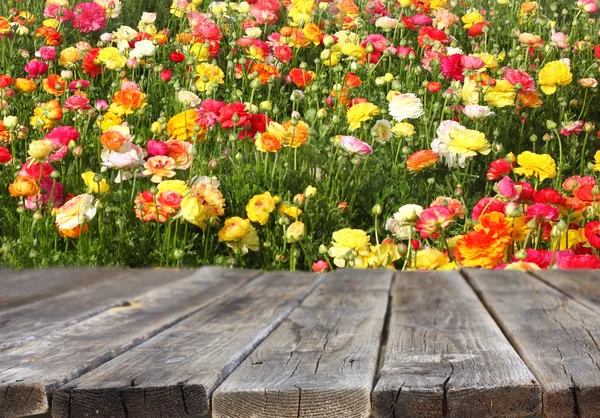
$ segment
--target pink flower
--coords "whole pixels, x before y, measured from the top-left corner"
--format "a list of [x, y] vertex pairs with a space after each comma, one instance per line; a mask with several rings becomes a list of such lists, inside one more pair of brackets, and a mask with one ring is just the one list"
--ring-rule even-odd
[[459, 54], [455, 54], [450, 56], [445, 56], [441, 58], [441, 69], [442, 73], [446, 79], [451, 79], [460, 81], [464, 81], [464, 77], [463, 73], [465, 69], [463, 65], [463, 55]]
[[505, 177], [497, 183], [498, 188], [498, 194], [505, 199], [512, 201], [516, 201], [519, 196], [519, 190], [515, 186], [514, 181], [509, 177]]
[[251, 6], [250, 14], [257, 19], [258, 24], [273, 24], [277, 22], [279, 18], [281, 5], [278, 0], [259, 0]]
[[396, 51], [397, 55], [402, 56], [409, 57], [407, 56], [412, 55], [416, 56], [416, 52], [410, 47], [402, 46], [398, 46], [396, 49]]
[[557, 208], [548, 204], [540, 203], [528, 206], [525, 212], [526, 217], [528, 221], [534, 219], [539, 222], [554, 221], [558, 221], [559, 217], [559, 212]]
[[70, 82], [68, 87], [70, 91], [74, 91], [84, 89], [89, 87], [91, 83], [87, 80], [80, 79], [78, 80], [74, 80]]
[[39, 56], [42, 60], [47, 61], [53, 61], [56, 57], [56, 50], [52, 47], [46, 46], [42, 46], [36, 54], [36, 56]]
[[329, 271], [330, 268], [328, 263], [326, 261], [322, 260], [316, 260], [312, 265], [312, 271], [315, 272], [324, 272]]
[[582, 132], [584, 124], [584, 120], [581, 120], [573, 122], [567, 124], [563, 123], [563, 127], [560, 131], [559, 133], [564, 136], [570, 136], [574, 134], [578, 134]]
[[27, 197], [25, 204], [26, 209], [36, 210], [42, 207], [47, 207], [50, 202], [52, 202], [53, 207], [61, 207], [64, 201], [64, 186], [57, 181], [50, 178], [43, 178], [39, 185], [41, 190], [45, 191], [45, 193], [41, 193], [35, 196]]
[[591, 176], [571, 176], [564, 181], [562, 185], [563, 190], [570, 193], [571, 192], [581, 185], [590, 184], [593, 186], [596, 184], [595, 178]]
[[573, 255], [561, 258], [557, 264], [560, 269], [596, 269], [600, 268], [600, 259], [593, 255]]
[[565, 49], [569, 47], [569, 44], [567, 35], [561, 32], [555, 32], [553, 28], [553, 32], [551, 36], [551, 40], [561, 49]]
[[372, 154], [373, 152], [372, 148], [367, 144], [352, 136], [341, 136], [339, 139], [339, 143], [342, 149], [348, 152], [363, 156]]
[[161, 155], [166, 156], [168, 153], [167, 145], [165, 142], [153, 140], [148, 140], [146, 146], [148, 153], [148, 155], [152, 156]]
[[62, 126], [55, 128], [43, 138], [52, 142], [54, 149], [53, 153], [49, 156], [51, 161], [58, 161], [63, 159], [68, 152], [68, 144], [72, 141], [76, 141], [80, 136], [79, 132], [71, 126]]
[[461, 63], [466, 69], [477, 70], [482, 68], [485, 66], [485, 62], [481, 59], [476, 57], [470, 56], [462, 56], [461, 59]]
[[123, 81], [120, 86], [121, 90], [141, 91], [141, 90], [138, 84], [132, 81]]
[[64, 108], [68, 110], [75, 111], [83, 112], [92, 109], [92, 108], [87, 97], [80, 95], [73, 95], [66, 100], [64, 104]]
[[86, 33], [103, 29], [106, 27], [106, 13], [103, 7], [93, 2], [77, 4], [74, 8], [74, 12], [73, 27], [82, 33]]
[[97, 100], [94, 107], [99, 111], [104, 111], [108, 109], [108, 103], [104, 100]]
[[32, 78], [41, 76], [47, 73], [49, 67], [47, 63], [34, 59], [25, 65], [24, 69], [28, 74], [28, 78]]
[[504, 75], [504, 79], [514, 86], [518, 84], [522, 85], [522, 91], [528, 92], [529, 91], [535, 91], [536, 89], [534, 79], [526, 72], [521, 70], [509, 69], [511, 68], [505, 70]]
[[578, 0], [577, 2], [577, 6], [587, 12], [592, 14], [597, 12], [598, 8], [598, 6], [595, 0]]
[[40, 162], [36, 163], [30, 162], [24, 162], [17, 176], [25, 176], [33, 178], [37, 181], [40, 177], [45, 178], [50, 177], [51, 173], [55, 171], [53, 167], [50, 163], [46, 162]]
[[413, 16], [413, 23], [417, 26], [428, 26], [432, 24], [434, 20], [430, 17], [426, 15], [422, 14], [417, 14]]
[[472, 214], [472, 219], [478, 220], [481, 215], [485, 213], [498, 212], [504, 214], [506, 204], [499, 199], [495, 199], [491, 197], [486, 197], [479, 200], [477, 204], [473, 207]]
[[426, 239], [430, 237], [437, 238], [439, 231], [449, 226], [453, 222], [454, 212], [449, 208], [445, 206], [431, 206], [423, 211], [420, 215], [416, 227], [417, 230], [423, 239]]
[[225, 106], [225, 102], [218, 101], [211, 99], [206, 99], [201, 103], [200, 107], [196, 110], [197, 116], [196, 123], [206, 128], [212, 127], [216, 124], [220, 109]]
[[46, 6], [44, 10], [44, 16], [50, 18], [56, 19], [61, 22], [69, 21], [73, 19], [73, 14], [70, 10], [55, 4], [51, 4]]

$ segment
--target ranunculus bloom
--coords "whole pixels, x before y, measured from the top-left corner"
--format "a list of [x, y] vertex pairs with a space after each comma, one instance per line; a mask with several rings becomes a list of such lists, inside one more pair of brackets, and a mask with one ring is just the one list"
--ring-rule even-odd
[[11, 161], [12, 160], [12, 156], [10, 152], [7, 148], [0, 146], [0, 164], [5, 164]]
[[600, 259], [599, 259], [593, 255], [571, 255], [560, 259], [557, 264], [560, 269], [596, 269], [600, 268]]
[[94, 218], [96, 211], [96, 207], [93, 205], [94, 197], [88, 194], [83, 194], [74, 197], [68, 201], [62, 206], [57, 209], [56, 219], [56, 223], [59, 229], [61, 230], [74, 228]]
[[479, 200], [472, 210], [472, 219], [478, 220], [481, 215], [493, 212], [505, 213], [506, 204], [499, 199], [495, 199], [491, 197], [486, 197]]
[[529, 151], [525, 151], [517, 156], [517, 162], [519, 167], [515, 168], [515, 173], [529, 177], [533, 176], [538, 177], [540, 181], [542, 181], [548, 178], [554, 178], [556, 175], [556, 164], [553, 158], [547, 154], [536, 154]]
[[372, 148], [364, 142], [352, 136], [340, 136], [338, 139], [340, 147], [348, 152], [363, 156], [372, 154], [373, 152]]
[[414, 93], [398, 94], [392, 98], [389, 103], [389, 113], [397, 122], [401, 122], [407, 119], [416, 119], [422, 116], [424, 113], [423, 105], [420, 99]]
[[93, 2], [89, 2], [87, 3], [82, 3], [75, 6], [73, 10], [73, 27], [83, 33], [101, 30], [106, 26], [106, 13], [103, 7]]
[[600, 249], [600, 222], [596, 221], [591, 221], [586, 224], [584, 229], [585, 233], [585, 237], [590, 244], [597, 249]]
[[436, 238], [440, 230], [444, 229], [450, 225], [453, 221], [454, 213], [451, 209], [445, 206], [433, 206], [426, 209], [421, 213], [417, 222], [416, 229], [424, 240], [430, 237]]
[[409, 156], [406, 163], [409, 172], [417, 172], [421, 171], [426, 168], [431, 166], [436, 163], [439, 159], [439, 154], [438, 154], [431, 150], [421, 150], [416, 152]]
[[548, 204], [538, 203], [527, 207], [525, 214], [528, 220], [535, 219], [539, 222], [556, 221], [559, 219], [559, 212], [557, 208]]
[[509, 177], [505, 177], [498, 182], [498, 194], [503, 198], [510, 201], [516, 201], [519, 196], [519, 192], [515, 186], [514, 181]]

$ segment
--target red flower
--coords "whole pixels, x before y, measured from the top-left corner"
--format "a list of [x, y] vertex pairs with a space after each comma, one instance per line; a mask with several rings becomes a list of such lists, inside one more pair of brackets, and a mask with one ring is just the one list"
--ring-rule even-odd
[[521, 192], [519, 196], [519, 201], [524, 202], [532, 201], [534, 197], [534, 193], [535, 191], [531, 185], [529, 183], [525, 182], [517, 182], [516, 185], [520, 185], [521, 187]]
[[585, 202], [593, 202], [595, 199], [592, 189], [596, 186], [592, 184], [581, 184], [573, 190], [573, 196]]
[[0, 146], [0, 164], [4, 164], [10, 162], [12, 158], [12, 156], [10, 152], [7, 148], [3, 147]]
[[596, 269], [600, 268], [600, 259], [592, 255], [572, 255], [559, 259], [558, 264], [559, 269]]
[[168, 82], [172, 77], [173, 72], [170, 70], [163, 70], [160, 75], [161, 79], [165, 82]]
[[[226, 129], [231, 128], [235, 126], [243, 126], [249, 121], [250, 115], [246, 110], [246, 108], [244, 104], [240, 102], [236, 102], [225, 106], [220, 109], [219, 114], [216, 120], [221, 124], [222, 128]], [[236, 114], [239, 121], [235, 122], [232, 119]]]
[[10, 76], [6, 75], [0, 75], [0, 88], [4, 89], [5, 88], [9, 87], [12, 84], [13, 80]]
[[310, 83], [313, 79], [313, 75], [309, 73], [309, 72], [299, 68], [294, 68], [290, 70], [289, 75], [292, 81], [296, 86], [300, 88], [304, 87]]
[[591, 221], [586, 224], [584, 231], [586, 238], [591, 245], [596, 248], [600, 250], [600, 222], [596, 221]]
[[515, 166], [517, 164], [514, 162], [509, 162], [504, 158], [502, 158], [491, 162], [487, 175], [488, 180], [493, 181], [497, 180], [509, 174]]
[[464, 67], [462, 61], [462, 54], [455, 54], [450, 56], [445, 56], [441, 58], [441, 67], [442, 73], [447, 79], [451, 79], [460, 81], [464, 81], [464, 77], [463, 73], [464, 71]]
[[486, 22], [480, 22], [475, 24], [468, 29], [467, 34], [470, 37], [474, 37], [479, 36], [483, 34], [483, 29], [486, 25]]
[[82, 69], [83, 67], [83, 72], [89, 74], [93, 78], [102, 73], [102, 66], [93, 62], [97, 59], [99, 54], [100, 50], [99, 48], [93, 48], [84, 56], [83, 60]]
[[291, 61], [293, 57], [293, 55], [292, 51], [290, 47], [286, 45], [282, 45], [274, 48], [274, 54], [278, 60], [279, 59], [282, 63], [287, 63]]
[[436, 93], [440, 91], [442, 87], [442, 85], [438, 82], [428, 82], [426, 87], [428, 91], [432, 93]]
[[172, 62], [176, 63], [180, 63], [184, 61], [185, 60], [185, 56], [183, 53], [175, 51], [173, 51], [170, 55], [169, 57]]
[[562, 205], [564, 202], [564, 197], [557, 191], [551, 188], [544, 188], [534, 192], [534, 201], [537, 203], [547, 203], [557, 205]]
[[[435, 41], [439, 41], [444, 44], [448, 44], [448, 39], [446, 33], [443, 31], [430, 26], [424, 26], [419, 32], [418, 40], [419, 46], [424, 47], [422, 48], [430, 49], [432, 45], [431, 44]], [[427, 46], [426, 41], [430, 41]]]
[[597, 59], [600, 59], [600, 45], [596, 45], [594, 49], [595, 55]]

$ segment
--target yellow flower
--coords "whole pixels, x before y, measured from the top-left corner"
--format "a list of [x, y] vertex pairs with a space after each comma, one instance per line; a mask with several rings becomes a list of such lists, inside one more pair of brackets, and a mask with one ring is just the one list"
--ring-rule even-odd
[[368, 266], [372, 268], [382, 268], [395, 269], [394, 262], [401, 258], [397, 245], [393, 243], [386, 243], [373, 246], [372, 244], [370, 247], [370, 253], [368, 257]]
[[300, 221], [295, 221], [288, 226], [285, 232], [285, 238], [287, 242], [292, 243], [300, 242], [305, 238], [306, 234], [306, 228], [304, 223]]
[[[572, 249], [576, 247], [581, 243], [587, 242], [584, 231], [584, 229], [580, 228], [576, 230], [574, 229], [569, 229], [561, 234], [560, 239], [553, 242], [553, 250], [563, 250]], [[568, 246], [566, 245], [568, 241]]]
[[206, 221], [208, 217], [204, 206], [197, 197], [191, 194], [186, 195], [181, 203], [181, 212], [182, 216], [186, 221], [191, 223], [204, 229]]
[[54, 28], [52, 29], [58, 29], [60, 23], [57, 19], [49, 18], [42, 21], [42, 26]]
[[431, 0], [430, 5], [431, 9], [436, 10], [445, 8], [448, 2], [448, 0]]
[[172, 191], [180, 194], [184, 197], [189, 194], [189, 189], [186, 184], [183, 180], [164, 180], [158, 184], [157, 188], [159, 193], [167, 192], [168, 191]]
[[199, 91], [204, 91], [209, 88], [212, 83], [215, 82], [219, 84], [224, 84], [224, 73], [218, 66], [206, 63], [200, 63], [196, 68], [196, 74], [198, 78], [196, 85]]
[[74, 47], [70, 47], [61, 51], [59, 57], [59, 64], [64, 67], [68, 68], [74, 66], [76, 62], [82, 59], [81, 53]]
[[89, 171], [88, 172], [82, 173], [81, 176], [85, 183], [88, 188], [88, 193], [94, 192], [95, 193], [105, 193], [109, 191], [111, 187], [107, 183], [105, 179], [102, 179], [98, 182], [94, 181], [94, 178], [97, 174], [93, 172]]
[[34, 159], [39, 161], [45, 159], [53, 150], [53, 143], [49, 140], [38, 140], [30, 143], [28, 153]]
[[114, 47], [107, 47], [102, 49], [98, 55], [97, 59], [105, 65], [105, 67], [111, 70], [116, 70], [120, 69], [124, 67], [126, 63], [126, 59], [119, 49]]
[[511, 106], [515, 105], [516, 93], [513, 86], [506, 80], [497, 80], [496, 85], [487, 89], [484, 98], [488, 105], [494, 107], [500, 107]]
[[104, 132], [108, 131], [111, 127], [119, 125], [123, 122], [122, 121], [121, 117], [112, 112], [108, 112], [103, 115], [103, 119], [101, 122], [97, 122], [101, 128], [102, 132]]
[[563, 61], [559, 60], [547, 63], [540, 71], [538, 75], [538, 82], [542, 91], [546, 94], [550, 95], [555, 93], [558, 85], [567, 85], [571, 83], [572, 79], [572, 74], [569, 66]]
[[407, 122], [397, 122], [392, 128], [392, 133], [397, 136], [404, 137], [408, 137], [413, 135], [415, 131], [415, 129], [413, 125]]
[[447, 255], [440, 251], [435, 249], [424, 249], [417, 252], [416, 258], [416, 262], [417, 268], [421, 269], [432, 270], [436, 270], [441, 268], [449, 263], [449, 259]]
[[364, 230], [346, 228], [335, 232], [331, 235], [333, 239], [332, 244], [328, 251], [329, 256], [334, 257], [334, 263], [337, 267], [344, 268], [349, 260], [350, 264], [356, 267], [363, 268], [367, 267], [368, 259], [370, 252], [370, 238]]
[[342, 47], [342, 54], [352, 57], [356, 58], [359, 61], [363, 60], [366, 56], [366, 50], [362, 47], [361, 46], [350, 43], [345, 43]]
[[479, 93], [477, 83], [469, 78], [470, 77], [465, 77], [464, 83], [461, 91], [462, 103], [465, 105], [475, 105], [479, 104]]
[[96, 207], [93, 205], [94, 197], [88, 194], [83, 194], [74, 197], [56, 210], [56, 224], [60, 230], [71, 229], [76, 227], [94, 218], [96, 211]]
[[293, 7], [301, 13], [309, 14], [314, 10], [316, 9], [316, 4], [314, 0], [292, 0], [291, 3]]
[[495, 56], [489, 53], [479, 53], [477, 54], [471, 54], [471, 56], [479, 58], [484, 61], [485, 65], [484, 69], [485, 68], [493, 70], [499, 69], [499, 65]]
[[[196, 125], [196, 121], [197, 115], [195, 110], [191, 109], [173, 116], [169, 121], [167, 125], [167, 132], [170, 139], [183, 140], [191, 140], [192, 135], [195, 133], [194, 129]], [[204, 139], [205, 131], [198, 132], [199, 139]]]
[[474, 25], [481, 22], [484, 22], [485, 20], [482, 15], [479, 12], [475, 11], [464, 15], [461, 19], [464, 24], [463, 28], [465, 29], [469, 29], [470, 28]]
[[210, 52], [208, 47], [203, 43], [194, 43], [190, 49], [190, 53], [194, 55], [195, 56], [197, 61], [207, 61], [210, 56]]
[[247, 215], [249, 220], [253, 222], [257, 222], [264, 226], [267, 223], [269, 216], [275, 209], [275, 207], [279, 200], [277, 197], [272, 197], [269, 192], [265, 192], [265, 193], [253, 196], [246, 206]]
[[458, 154], [464, 157], [473, 157], [478, 153], [485, 155], [489, 154], [491, 150], [490, 145], [486, 138], [485, 134], [475, 130], [465, 129], [453, 129], [450, 133], [450, 138], [451, 138], [448, 149], [450, 152]]
[[347, 117], [348, 123], [351, 129], [356, 129], [360, 128], [362, 122], [369, 120], [372, 117], [379, 114], [380, 112], [379, 108], [375, 105], [371, 103], [367, 102], [362, 102], [351, 107], [347, 112]]
[[289, 217], [292, 218], [298, 218], [303, 212], [302, 210], [294, 205], [286, 205], [285, 203], [281, 203], [279, 206], [278, 211], [279, 214], [284, 214]]
[[239, 217], [233, 217], [225, 220], [223, 228], [218, 233], [219, 241], [224, 242], [231, 248], [235, 250], [239, 250], [245, 255], [249, 250], [258, 251], [259, 247], [259, 241], [257, 233], [255, 229], [251, 224], [249, 219], [243, 219]]
[[517, 162], [519, 166], [514, 170], [516, 174], [524, 175], [527, 177], [536, 176], [542, 181], [548, 178], [551, 179], [556, 176], [556, 165], [554, 160], [549, 154], [536, 154], [529, 151], [526, 151], [518, 155]]
[[598, 150], [594, 155], [595, 164], [593, 165], [592, 170], [595, 171], [600, 171], [600, 150]]

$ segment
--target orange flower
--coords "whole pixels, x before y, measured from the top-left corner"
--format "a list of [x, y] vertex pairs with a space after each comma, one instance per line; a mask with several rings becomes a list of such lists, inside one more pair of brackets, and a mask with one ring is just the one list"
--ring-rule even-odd
[[9, 20], [7, 18], [3, 17], [0, 16], [0, 35], [7, 35], [11, 33], [11, 28]]
[[258, 72], [258, 78], [262, 84], [266, 84], [272, 76], [275, 78], [280, 78], [280, 73], [276, 67], [272, 65], [268, 64], [259, 63], [255, 63], [251, 68], [251, 72]]
[[110, 130], [105, 132], [100, 136], [100, 140], [103, 147], [111, 151], [117, 151], [122, 145], [126, 140], [125, 136], [121, 133], [114, 130]]
[[45, 130], [52, 129], [59, 120], [62, 119], [63, 113], [62, 108], [60, 104], [57, 100], [52, 100], [40, 105], [34, 109], [34, 116], [31, 117], [30, 122], [31, 125]]
[[134, 211], [137, 218], [145, 222], [153, 221], [164, 222], [168, 221], [169, 212], [164, 209], [162, 205], [158, 205], [152, 192], [146, 190], [146, 191], [139, 193], [136, 197], [134, 201], [135, 206]]
[[517, 111], [521, 111], [522, 109], [529, 108], [538, 108], [542, 106], [543, 102], [540, 96], [537, 92], [533, 91], [526, 92], [524, 91], [519, 91], [516, 98], [515, 106]]
[[352, 88], [360, 86], [362, 83], [361, 79], [355, 74], [353, 73], [348, 73], [345, 78], [344, 82], [346, 86]]
[[170, 140], [166, 141], [167, 151], [168, 156], [174, 160], [176, 169], [180, 169], [185, 170], [189, 168], [192, 162], [192, 158], [190, 152], [193, 146], [189, 143], [184, 141], [176, 140]]
[[294, 68], [290, 70], [289, 75], [292, 81], [296, 86], [300, 88], [304, 87], [312, 82], [314, 78], [314, 73], [309, 72], [299, 68]]
[[475, 267], [492, 268], [496, 266], [504, 259], [507, 246], [511, 241], [511, 236], [513, 229], [511, 221], [502, 214], [497, 212], [492, 212], [481, 215], [479, 219], [480, 223], [473, 228], [475, 230], [458, 239], [454, 253], [457, 260], [463, 267]]
[[283, 139], [278, 134], [266, 132], [259, 134], [259, 135], [255, 142], [255, 145], [258, 150], [262, 152], [276, 152], [282, 147], [283, 143]]
[[298, 121], [296, 125], [292, 125], [291, 121], [285, 121], [282, 125], [286, 130], [286, 134], [284, 139], [285, 145], [294, 148], [296, 148], [306, 143], [308, 139], [308, 131], [309, 127], [306, 123], [302, 121]]
[[56, 74], [51, 74], [48, 78], [43, 80], [42, 83], [43, 89], [49, 94], [56, 96], [60, 96], [64, 94], [67, 86], [67, 82], [63, 78]]
[[8, 186], [9, 193], [14, 197], [23, 197], [25, 196], [30, 197], [38, 195], [40, 191], [39, 187], [35, 180], [30, 177], [24, 176], [18, 176], [13, 183]]
[[114, 94], [109, 110], [110, 111], [120, 116], [133, 114], [136, 109], [140, 109], [147, 105], [145, 101], [146, 95], [140, 91], [134, 90], [120, 90]]
[[439, 155], [431, 150], [421, 150], [414, 153], [408, 157], [407, 162], [407, 167], [410, 172], [418, 172], [435, 164], [439, 159]]
[[175, 168], [175, 162], [173, 158], [165, 156], [160, 155], [149, 158], [148, 160], [144, 165], [145, 170], [142, 172], [146, 176], [152, 175], [151, 181], [155, 183], [159, 183], [163, 180], [163, 176], [169, 178], [174, 177], [176, 173], [172, 170]]
[[35, 35], [37, 37], [44, 37], [46, 40], [46, 45], [51, 46], [59, 46], [62, 41], [62, 36], [59, 31], [53, 28], [49, 27], [42, 26], [37, 29]]
[[37, 86], [34, 81], [24, 78], [18, 78], [16, 79], [15, 80], [15, 87], [16, 89], [25, 93], [29, 93], [33, 92], [37, 90]]
[[82, 225], [77, 225], [76, 227], [68, 229], [60, 229], [57, 224], [56, 228], [60, 235], [66, 238], [72, 238], [74, 239], [79, 238], [82, 233], [86, 233], [88, 231], [88, 227], [87, 223]]
[[322, 30], [315, 24], [313, 23], [306, 23], [303, 29], [304, 36], [315, 45], [319, 45], [321, 41]]

